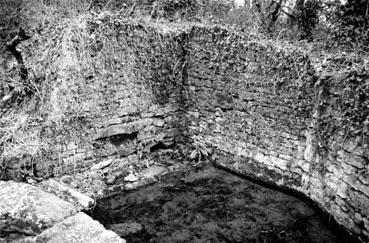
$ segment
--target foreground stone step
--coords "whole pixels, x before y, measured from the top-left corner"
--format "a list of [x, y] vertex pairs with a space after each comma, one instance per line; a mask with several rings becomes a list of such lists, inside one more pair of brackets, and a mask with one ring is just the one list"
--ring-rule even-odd
[[45, 242], [54, 243], [108, 243], [125, 243], [126, 241], [122, 239], [115, 233], [113, 231], [107, 230], [97, 221], [94, 220], [88, 216], [84, 213], [80, 212], [80, 213], [68, 218], [63, 221], [44, 231], [36, 237], [24, 242], [34, 242], [41, 243]]
[[36, 235], [40, 233], [44, 230], [65, 219], [77, 213], [76, 209], [72, 204], [65, 201], [52, 194], [45, 192], [34, 186], [28, 184], [9, 181], [5, 182], [0, 180], [0, 235], [7, 234], [8, 232], [13, 234]]
[[[112, 231], [105, 229], [102, 225], [85, 214], [78, 211], [74, 205], [61, 199], [53, 194], [46, 192], [35, 186], [24, 183], [20, 183], [12, 181], [0, 181], [0, 243], [22, 243], [33, 242], [42, 243], [46, 242], [63, 243], [88, 243], [92, 242], [99, 243], [109, 243], [111, 242], [124, 243], [125, 241]], [[87, 207], [91, 205], [91, 200], [83, 195], [73, 191], [73, 197], [81, 204]], [[71, 192], [57, 183], [50, 183], [60, 189], [66, 190], [70, 194]]]

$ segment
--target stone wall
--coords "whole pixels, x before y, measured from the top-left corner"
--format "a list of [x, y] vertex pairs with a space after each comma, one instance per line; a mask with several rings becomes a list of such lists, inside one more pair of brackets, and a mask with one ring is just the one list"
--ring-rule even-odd
[[[61, 163], [56, 166], [61, 174], [75, 171], [76, 167], [88, 167], [97, 160], [111, 156], [126, 157], [148, 153], [155, 148], [170, 147], [177, 143], [185, 143], [190, 147], [199, 146], [213, 150], [212, 159], [216, 164], [260, 180], [276, 184], [305, 194], [363, 241], [367, 241], [369, 236], [369, 199], [368, 142], [363, 135], [348, 134], [338, 128], [328, 140], [328, 145], [322, 150], [321, 118], [326, 117], [330, 109], [322, 109], [322, 105], [337, 102], [334, 89], [326, 89], [324, 78], [316, 74], [308, 56], [294, 48], [279, 48], [277, 44], [217, 27], [191, 26], [182, 30], [172, 27], [137, 23], [104, 17], [100, 19], [86, 20], [83, 26], [69, 26], [60, 43], [61, 55], [56, 63], [56, 79], [50, 88], [50, 126], [45, 129], [45, 136], [52, 137], [55, 145], [54, 159]], [[333, 75], [329, 80], [336, 80]]]
[[[369, 234], [369, 223], [368, 145], [365, 136], [361, 141], [357, 135], [343, 137], [340, 126], [329, 139], [329, 147], [324, 150], [321, 145], [321, 118], [326, 116], [329, 111], [321, 108], [323, 104], [340, 103], [332, 88], [328, 92], [321, 84], [326, 77], [319, 77], [314, 71], [307, 57], [296, 51], [281, 51], [271, 43], [254, 42], [246, 37], [217, 28], [194, 28], [189, 45], [189, 59], [188, 77], [186, 85], [187, 95], [187, 114], [188, 128], [185, 134], [192, 141], [205, 147], [214, 149], [213, 159], [216, 164], [252, 177], [304, 193], [330, 214], [341, 224], [360, 237], [362, 241], [367, 241]], [[335, 76], [327, 79], [335, 80]]]
[[[174, 30], [167, 31], [155, 27], [122, 20], [113, 20], [108, 16], [103, 16], [99, 19], [85, 19], [78, 21], [78, 25], [69, 24], [63, 32], [59, 45], [55, 47], [59, 57], [52, 66], [55, 74], [48, 77], [55, 79], [48, 89], [49, 99], [47, 123], [44, 128], [44, 135], [52, 145], [51, 159], [55, 164], [54, 168], [46, 170], [38, 163], [38, 177], [48, 173], [59, 174], [74, 173], [90, 166], [100, 159], [111, 157], [130, 157], [137, 159], [153, 150], [164, 149], [174, 146], [180, 141], [178, 122], [181, 116], [182, 99], [181, 90], [183, 62], [183, 56], [182, 43], [184, 36], [182, 32]], [[50, 166], [50, 162], [44, 166]]]
[[[302, 160], [304, 155], [304, 143], [302, 139], [308, 124], [312, 109], [311, 85], [306, 86], [308, 75], [302, 69], [300, 74], [280, 60], [291, 58], [286, 53], [280, 52], [268, 43], [260, 44], [221, 29], [213, 29], [203, 30], [199, 29], [194, 31], [194, 37], [190, 47], [191, 66], [189, 68], [188, 89], [189, 99], [188, 116], [191, 123], [189, 127], [189, 134], [195, 140], [201, 141], [223, 152], [245, 158], [257, 160], [256, 169], [252, 174], [263, 177], [268, 174], [265, 170], [270, 170], [270, 173], [279, 171], [276, 178], [271, 177], [270, 179], [285, 184], [300, 184], [303, 168], [292, 169], [292, 160]], [[305, 57], [300, 56], [298, 61], [300, 70], [309, 64]], [[283, 171], [290, 171], [289, 179], [285, 181], [280, 176]], [[297, 61], [291, 59], [292, 63]], [[248, 162], [243, 165], [248, 166]]]

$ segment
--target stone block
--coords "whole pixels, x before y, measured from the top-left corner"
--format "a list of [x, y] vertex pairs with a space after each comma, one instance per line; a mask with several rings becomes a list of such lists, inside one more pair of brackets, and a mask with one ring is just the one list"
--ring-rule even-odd
[[54, 243], [63, 242], [86, 243], [94, 242], [115, 243], [125, 243], [126, 241], [118, 236], [117, 234], [112, 231], [105, 229], [99, 222], [94, 220], [82, 212], [68, 218], [63, 221], [44, 231], [39, 235], [35, 238], [35, 242], [47, 242]]
[[139, 132], [142, 129], [146, 127], [151, 125], [153, 123], [153, 119], [149, 118], [145, 118], [145, 119], [140, 120], [124, 124], [114, 125], [108, 127], [104, 129], [99, 130], [94, 138], [94, 140], [106, 138], [117, 135], [120, 135], [131, 134], [135, 132]]
[[1, 203], [0, 212], [0, 231], [7, 232], [15, 232], [28, 235], [36, 235], [57, 223], [77, 213], [76, 208], [70, 203], [65, 201], [50, 193], [48, 193], [34, 186], [28, 184], [9, 181], [6, 182], [0, 181], [0, 199]]

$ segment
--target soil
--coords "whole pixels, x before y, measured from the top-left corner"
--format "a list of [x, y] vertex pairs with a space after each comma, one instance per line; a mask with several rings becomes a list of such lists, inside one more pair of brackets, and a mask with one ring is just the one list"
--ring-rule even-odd
[[165, 176], [157, 183], [135, 191], [123, 192], [101, 199], [97, 202], [98, 206], [93, 213], [93, 217], [126, 239], [128, 243], [139, 242], [238, 242], [275, 243], [308, 243], [312, 242], [321, 243], [352, 242], [347, 234], [334, 227], [315, 208], [295, 197], [254, 183], [224, 171], [208, 167], [200, 170], [174, 173]]

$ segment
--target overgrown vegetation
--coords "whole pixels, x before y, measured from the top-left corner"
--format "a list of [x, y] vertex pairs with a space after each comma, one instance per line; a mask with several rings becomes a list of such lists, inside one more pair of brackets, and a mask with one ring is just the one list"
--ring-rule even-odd
[[367, 52], [369, 51], [369, 1], [365, 0], [349, 0], [345, 5], [341, 5], [337, 3], [333, 4], [328, 7], [333, 8], [330, 17], [330, 22], [332, 23], [331, 30], [333, 41], [329, 44], [334, 45], [346, 46], [352, 49], [357, 48], [361, 49]]
[[[359, 65], [359, 68], [347, 67], [347, 63], [337, 65], [341, 67], [339, 71], [333, 72], [321, 78], [320, 82], [317, 86], [317, 91], [322, 94], [318, 100], [319, 106], [318, 128], [317, 126], [320, 152], [324, 155], [327, 151], [331, 151], [335, 152], [343, 147], [344, 143], [349, 141], [365, 148], [369, 143], [369, 91], [368, 81], [369, 79], [369, 70], [363, 60], [357, 59], [346, 60], [353, 65]], [[339, 60], [336, 56], [335, 63]]]

